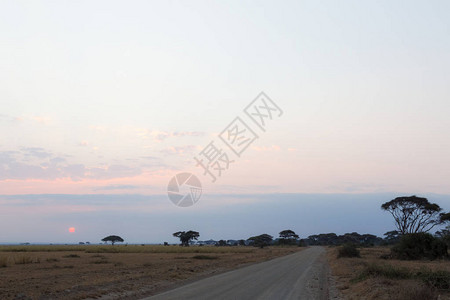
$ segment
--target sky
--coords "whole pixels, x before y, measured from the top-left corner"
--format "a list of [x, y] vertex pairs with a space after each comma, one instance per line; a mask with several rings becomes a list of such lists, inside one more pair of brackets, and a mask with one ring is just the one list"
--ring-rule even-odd
[[[363, 231], [380, 234], [394, 227], [387, 215], [379, 213], [379, 205], [397, 196], [417, 194], [426, 197], [446, 209], [450, 209], [450, 134], [449, 76], [450, 64], [450, 2], [441, 1], [132, 1], [0, 1], [0, 238], [0, 242], [73, 242], [100, 239], [105, 235], [120, 232], [130, 242], [161, 242], [174, 231], [198, 228], [202, 238], [242, 237], [264, 231], [274, 235], [288, 227], [297, 228], [301, 236], [321, 232]], [[194, 173], [202, 183], [202, 198], [192, 207], [177, 207], [167, 198], [167, 184], [179, 172]], [[238, 157], [219, 136], [238, 116], [257, 136]], [[233, 162], [213, 181], [195, 161], [210, 143], [214, 143]], [[279, 109], [262, 130], [244, 111], [262, 91]], [[359, 219], [359, 214], [375, 218], [370, 227]], [[334, 211], [340, 216], [319, 218], [323, 211]], [[314, 226], [304, 223], [309, 215], [318, 216]], [[348, 216], [351, 203], [358, 203], [359, 211]], [[68, 227], [76, 227], [76, 233], [68, 233]], [[265, 216], [276, 217], [272, 225]], [[302, 209], [305, 205], [311, 209], [309, 214]]]

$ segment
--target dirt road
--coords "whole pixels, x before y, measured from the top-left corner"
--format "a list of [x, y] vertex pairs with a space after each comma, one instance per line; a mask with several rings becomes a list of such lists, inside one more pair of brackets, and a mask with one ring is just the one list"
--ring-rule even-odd
[[335, 299], [334, 291], [330, 292], [328, 267], [325, 256], [325, 249], [321, 247], [312, 247], [287, 256], [278, 258], [207, 278], [146, 299], [147, 300], [170, 299], [248, 299], [326, 299]]

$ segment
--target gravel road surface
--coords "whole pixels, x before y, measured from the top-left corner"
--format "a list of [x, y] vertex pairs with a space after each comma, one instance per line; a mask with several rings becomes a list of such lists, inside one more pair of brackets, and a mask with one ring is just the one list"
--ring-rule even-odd
[[261, 263], [256, 264], [203, 279], [145, 299], [145, 300], [178, 299], [237, 299], [241, 300], [252, 299], [303, 299], [307, 300], [316, 299], [337, 299], [334, 288], [330, 287], [330, 278], [329, 271], [325, 256], [325, 249], [321, 247], [311, 247], [302, 251]]

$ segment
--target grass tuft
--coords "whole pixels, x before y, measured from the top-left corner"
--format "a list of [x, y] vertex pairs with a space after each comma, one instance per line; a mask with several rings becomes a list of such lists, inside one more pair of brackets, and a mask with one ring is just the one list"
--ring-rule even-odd
[[426, 269], [422, 269], [418, 272], [414, 272], [406, 268], [398, 267], [393, 266], [388, 264], [380, 264], [372, 263], [367, 265], [363, 271], [352, 282], [357, 282], [362, 281], [370, 277], [381, 277], [389, 279], [399, 280], [406, 279], [419, 279], [423, 281], [426, 285], [435, 289], [442, 290], [450, 290], [450, 272], [442, 270], [433, 271]]
[[417, 284], [419, 285], [408, 285], [407, 287], [403, 287], [399, 289], [397, 297], [394, 299], [399, 300], [413, 300], [411, 299], [417, 300], [421, 299], [432, 300], [437, 300], [439, 299], [439, 295], [436, 290], [436, 289], [430, 286], [422, 284]]
[[66, 258], [80, 258], [80, 256], [76, 254], [70, 254], [62, 257]]
[[192, 257], [195, 259], [206, 260], [212, 260], [220, 258], [218, 256], [202, 255], [196, 255]]
[[6, 257], [0, 257], [0, 268], [4, 268], [8, 266], [8, 258]]
[[109, 263], [109, 261], [104, 259], [99, 259], [101, 260], [97, 260], [90, 262], [93, 264], [105, 264]]
[[14, 258], [15, 265], [16, 264], [29, 264], [33, 263], [33, 259], [31, 257], [27, 256], [22, 256]]
[[435, 272], [428, 270], [420, 270], [422, 271], [417, 272], [416, 277], [422, 279], [424, 283], [435, 288], [439, 290], [450, 290], [450, 272], [442, 270], [434, 271]]
[[391, 265], [385, 264], [378, 264], [372, 263], [367, 265], [361, 274], [357, 277], [356, 281], [361, 281], [366, 279], [369, 277], [382, 277], [390, 279], [409, 279], [413, 277], [413, 275], [408, 269], [399, 267], [395, 267]]
[[46, 261], [49, 262], [59, 262], [60, 260], [56, 258], [47, 258]]

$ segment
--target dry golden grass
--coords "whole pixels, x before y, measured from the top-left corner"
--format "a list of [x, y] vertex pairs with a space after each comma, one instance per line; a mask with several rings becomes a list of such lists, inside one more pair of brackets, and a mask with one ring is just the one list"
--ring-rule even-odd
[[0, 246], [0, 252], [55, 252], [68, 251], [94, 253], [249, 253], [255, 251], [250, 247], [225, 247], [201, 246], [181, 247], [177, 245], [166, 246], [158, 245], [79, 245], [23, 245], [19, 246]]
[[8, 265], [8, 257], [4, 256], [1, 256], [0, 259], [0, 268], [7, 267]]
[[338, 248], [328, 248], [327, 254], [333, 274], [336, 278], [338, 283], [338, 288], [346, 299], [355, 300], [364, 299], [373, 300], [377, 299], [396, 300], [421, 300], [446, 299], [450, 299], [450, 294], [448, 290], [438, 290], [426, 284], [416, 276], [421, 272], [450, 271], [450, 261], [446, 260], [426, 261], [405, 261], [389, 259], [390, 260], [382, 259], [379, 257], [390, 253], [390, 249], [386, 247], [360, 248], [361, 258], [337, 258], [338, 252]]
[[[79, 299], [94, 298], [108, 295], [113, 299], [139, 299], [170, 287], [183, 281], [198, 279], [251, 263], [255, 263], [302, 250], [298, 247], [285, 248], [277, 247], [270, 247], [263, 249], [248, 247], [190, 247], [186, 248], [175, 246], [126, 246], [119, 246], [54, 246], [25, 246], [27, 251], [18, 252], [24, 248], [10, 248], [11, 252], [6, 252], [3, 246], [0, 255], [0, 265], [3, 260], [8, 266], [1, 268], [0, 293], [0, 300], [16, 299], [20, 294], [33, 299]], [[104, 248], [118, 249], [118, 252], [104, 252]], [[13, 263], [22, 259], [32, 263], [20, 264]]]
[[[22, 256], [15, 257], [14, 260], [15, 264], [29, 264], [33, 263], [33, 258], [29, 256], [21, 255]], [[35, 260], [40, 262], [40, 260], [39, 258], [35, 258], [37, 259]]]

